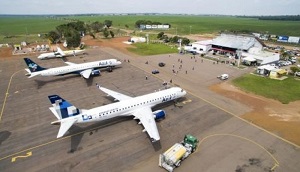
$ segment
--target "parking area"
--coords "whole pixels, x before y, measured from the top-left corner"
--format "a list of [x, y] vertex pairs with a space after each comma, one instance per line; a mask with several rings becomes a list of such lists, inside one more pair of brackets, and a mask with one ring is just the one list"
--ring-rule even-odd
[[[29, 79], [25, 76], [23, 57], [15, 57], [9, 60], [2, 60], [0, 64], [2, 79], [7, 82], [0, 82], [0, 94], [5, 95], [11, 77], [12, 77], [7, 98], [4, 103], [4, 95], [1, 100], [1, 106], [5, 104], [0, 125], [0, 167], [1, 171], [146, 171], [165, 171], [158, 167], [158, 155], [180, 140], [188, 133], [195, 135], [201, 142], [199, 149], [176, 171], [234, 171], [239, 169], [248, 171], [264, 171], [272, 169], [280, 171], [297, 171], [300, 167], [299, 163], [300, 155], [298, 148], [264, 130], [254, 126], [238, 117], [247, 112], [252, 111], [250, 107], [212, 92], [206, 87], [223, 81], [217, 79], [218, 74], [229, 73], [229, 80], [246, 72], [249, 69], [239, 70], [227, 64], [215, 64], [211, 61], [197, 57], [176, 54], [152, 56], [140, 58], [130, 56], [110, 48], [96, 47], [87, 51], [89, 56], [68, 57], [71, 62], [80, 62], [111, 58], [117, 58], [123, 61], [122, 67], [110, 72], [102, 72], [102, 75], [87, 81], [77, 75], [68, 75], [60, 77], [40, 77]], [[164, 89], [163, 82], [172, 80], [171, 85], [177, 85], [187, 90], [188, 94], [185, 99], [181, 99], [182, 107], [177, 107], [172, 103], [164, 104], [155, 108], [167, 111], [167, 118], [157, 123], [161, 138], [160, 143], [152, 145], [146, 134], [142, 132], [142, 128], [136, 121], [129, 117], [81, 125], [74, 125], [66, 137], [56, 140], [58, 126], [53, 126], [49, 123], [56, 119], [47, 107], [51, 106], [47, 96], [51, 94], [58, 94], [77, 107], [87, 109], [113, 102], [95, 87], [96, 83], [113, 90], [132, 96], [136, 96], [152, 92], [159, 89]], [[61, 59], [53, 59], [39, 62], [41, 66], [48, 67], [60, 66], [64, 65]], [[152, 75], [151, 71], [156, 68], [161, 72], [157, 75]], [[165, 67], [159, 67], [158, 62], [165, 62]], [[123, 62], [127, 59], [131, 61]]]

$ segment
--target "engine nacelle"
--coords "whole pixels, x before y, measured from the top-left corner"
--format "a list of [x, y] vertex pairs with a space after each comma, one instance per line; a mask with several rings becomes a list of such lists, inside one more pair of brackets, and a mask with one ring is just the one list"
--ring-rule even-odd
[[110, 67], [107, 67], [107, 71], [110, 72], [112, 72], [113, 71], [112, 66], [108, 66]]
[[100, 70], [92, 70], [91, 76], [92, 75], [100, 75]]
[[166, 115], [165, 111], [163, 110], [156, 110], [158, 111], [154, 111], [153, 114], [155, 120], [157, 120], [164, 119]]

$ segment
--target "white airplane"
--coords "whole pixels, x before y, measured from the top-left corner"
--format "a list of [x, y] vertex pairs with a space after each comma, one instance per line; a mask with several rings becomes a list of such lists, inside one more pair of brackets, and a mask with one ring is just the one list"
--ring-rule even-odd
[[116, 66], [121, 64], [121, 62], [116, 60], [117, 59], [112, 59], [97, 61], [78, 64], [73, 63], [69, 62], [64, 62], [69, 65], [60, 67], [52, 68], [47, 69], [40, 66], [28, 58], [24, 58], [26, 64], [27, 64], [28, 68], [24, 70], [28, 72], [29, 77], [27, 78], [31, 78], [38, 75], [45, 76], [53, 76], [69, 74], [79, 74], [86, 79], [87, 79], [92, 75], [100, 75], [100, 70], [97, 69], [100, 68], [108, 68], [112, 72], [112, 68]]
[[100, 121], [112, 118], [119, 116], [134, 116], [134, 119], [139, 119], [140, 122], [137, 124], [142, 124], [144, 128], [143, 132], [147, 132], [152, 142], [160, 140], [160, 138], [156, 124], [155, 119], [160, 119], [165, 117], [166, 113], [162, 110], [158, 110], [153, 112], [151, 108], [156, 105], [162, 103], [176, 99], [182, 97], [186, 94], [186, 91], [178, 87], [175, 87], [160, 91], [136, 97], [132, 97], [101, 87], [97, 85], [98, 88], [109, 95], [115, 98], [115, 100], [119, 100], [119, 102], [114, 103], [86, 110], [83, 109], [81, 110], [77, 108], [59, 96], [57, 95], [52, 95], [48, 96], [50, 101], [53, 106], [49, 108], [58, 120], [51, 123], [53, 125], [60, 124], [60, 128], [57, 137], [58, 138], [62, 137], [69, 129], [74, 123], [83, 123], [96, 121]]
[[63, 51], [58, 47], [57, 46], [57, 50], [56, 52], [44, 53], [40, 54], [38, 57], [38, 59], [43, 59], [56, 58], [68, 56], [73, 56], [71, 55], [75, 56], [79, 54], [84, 52], [84, 50], [73, 50]]

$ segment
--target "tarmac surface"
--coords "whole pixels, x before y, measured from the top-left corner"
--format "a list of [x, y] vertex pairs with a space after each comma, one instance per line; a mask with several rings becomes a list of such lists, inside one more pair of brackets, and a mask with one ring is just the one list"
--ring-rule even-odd
[[[95, 47], [86, 51], [89, 55], [66, 58], [71, 62], [79, 63], [103, 59], [114, 58], [122, 60], [122, 67], [116, 69], [110, 73], [103, 70], [101, 76], [86, 80], [76, 75], [68, 75], [56, 77], [37, 77], [29, 79], [24, 75], [25, 64], [22, 58], [17, 56], [10, 59], [0, 59], [0, 73], [1, 79], [0, 86], [1, 104], [2, 108], [0, 126], [0, 171], [121, 171], [165, 171], [157, 165], [159, 154], [164, 152], [175, 143], [181, 141], [185, 134], [192, 134], [200, 140], [199, 149], [187, 159], [176, 171], [284, 171], [295, 172], [300, 170], [300, 154], [299, 147], [238, 117], [251, 110], [251, 108], [210, 91], [207, 87], [220, 82], [216, 77], [223, 73], [228, 73], [231, 79], [244, 73], [251, 69], [240, 70], [225, 64], [215, 64], [205, 58], [202, 63], [200, 58], [177, 54], [142, 57], [129, 56], [111, 48], [101, 47]], [[158, 143], [152, 144], [146, 133], [142, 133], [143, 127], [130, 117], [120, 118], [99, 122], [74, 125], [66, 136], [60, 139], [56, 139], [59, 127], [49, 124], [57, 118], [48, 109], [51, 105], [47, 96], [53, 94], [58, 94], [78, 108], [87, 109], [111, 103], [114, 101], [96, 88], [95, 84], [132, 96], [143, 95], [163, 88], [163, 81], [169, 82], [173, 80], [171, 85], [177, 85], [188, 91], [187, 96], [179, 101], [182, 106], [175, 106], [172, 102], [158, 106], [153, 110], [164, 109], [167, 113], [166, 119], [156, 123], [162, 140]], [[32, 59], [44, 67], [55, 67], [64, 65], [61, 59], [54, 59], [42, 61], [32, 57]], [[159, 69], [160, 73], [155, 75], [151, 74], [152, 69]], [[165, 67], [158, 67], [158, 62], [166, 63]], [[173, 66], [177, 74], [173, 73]], [[181, 64], [183, 69], [178, 70]]]

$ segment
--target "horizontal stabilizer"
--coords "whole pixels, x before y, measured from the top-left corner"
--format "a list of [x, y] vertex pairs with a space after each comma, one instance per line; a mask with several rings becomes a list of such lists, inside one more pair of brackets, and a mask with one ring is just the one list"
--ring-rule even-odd
[[29, 74], [31, 75], [27, 78], [31, 78], [40, 74], [41, 73], [35, 72], [37, 73], [34, 72]]
[[69, 62], [64, 62], [67, 64], [71, 66], [73, 65], [77, 65], [75, 63]]
[[68, 119], [62, 120], [61, 119], [60, 127], [57, 137], [58, 138], [62, 137], [70, 128], [77, 120], [78, 119], [72, 118], [70, 119], [69, 117]]

